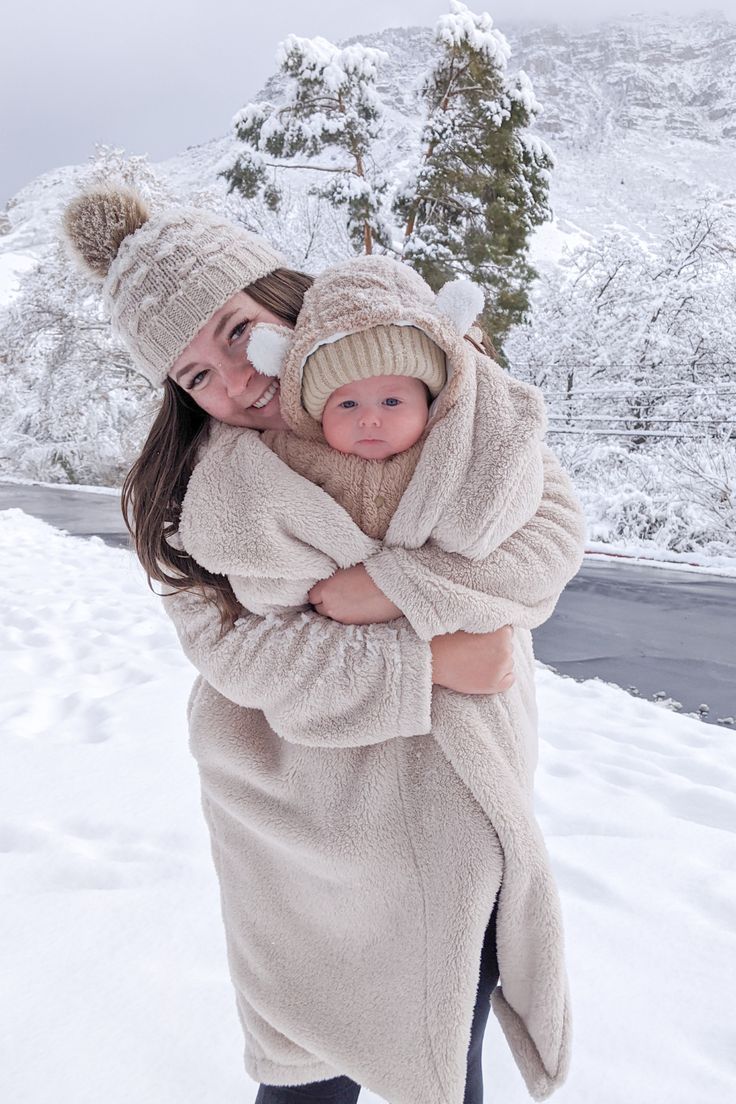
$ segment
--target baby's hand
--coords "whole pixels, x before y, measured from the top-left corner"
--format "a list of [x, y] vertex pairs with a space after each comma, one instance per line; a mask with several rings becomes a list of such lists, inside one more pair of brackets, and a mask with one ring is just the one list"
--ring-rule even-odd
[[368, 574], [364, 566], [360, 564], [347, 569], [338, 569], [329, 579], [318, 582], [309, 592], [309, 600], [317, 612], [339, 623], [361, 625], [387, 622], [402, 616], [401, 612], [382, 592]]

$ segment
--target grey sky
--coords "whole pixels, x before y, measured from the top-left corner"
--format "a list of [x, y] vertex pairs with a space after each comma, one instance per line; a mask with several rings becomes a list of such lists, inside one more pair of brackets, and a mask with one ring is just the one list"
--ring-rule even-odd
[[[276, 44], [289, 33], [338, 39], [391, 26], [430, 25], [450, 6], [448, 0], [377, 0], [349, 6], [342, 0], [277, 0], [259, 5], [241, 0], [129, 0], [108, 6], [99, 0], [16, 0], [4, 9], [1, 27], [4, 45], [0, 76], [0, 205], [37, 174], [57, 166], [85, 161], [99, 141], [160, 160], [225, 132], [235, 111], [256, 92], [273, 70]], [[489, 10], [501, 31], [505, 20], [540, 22], [590, 22], [590, 0], [498, 0], [469, 0], [471, 10]], [[692, 14], [703, 9], [721, 10], [736, 19], [736, 0], [709, 3], [693, 0], [597, 0], [594, 21], [638, 11]]]

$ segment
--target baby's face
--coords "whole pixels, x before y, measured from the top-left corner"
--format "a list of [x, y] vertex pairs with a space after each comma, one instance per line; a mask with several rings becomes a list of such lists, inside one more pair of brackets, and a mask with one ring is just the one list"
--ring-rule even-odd
[[336, 450], [369, 459], [382, 460], [408, 449], [419, 439], [427, 423], [429, 406], [428, 390], [421, 380], [404, 376], [386, 375], [351, 382], [338, 389], [330, 395], [322, 415], [322, 426], [325, 439]]

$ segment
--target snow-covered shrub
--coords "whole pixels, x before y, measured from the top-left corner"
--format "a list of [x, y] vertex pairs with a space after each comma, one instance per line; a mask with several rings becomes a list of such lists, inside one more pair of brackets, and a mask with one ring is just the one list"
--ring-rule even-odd
[[691, 443], [685, 448], [666, 447], [663, 451], [664, 462], [670, 461], [670, 481], [699, 513], [706, 527], [704, 538], [717, 552], [716, 545], [736, 551], [736, 430], [707, 437], [700, 441]]
[[733, 441], [703, 441], [695, 451], [674, 449], [669, 442], [654, 443], [644, 450], [630, 451], [600, 440], [577, 437], [562, 439], [551, 437], [550, 442], [571, 475], [585, 508], [590, 540], [597, 542], [631, 545], [681, 553], [704, 551], [718, 555], [736, 555], [736, 512], [733, 507], [736, 487], [736, 446]]
[[690, 551], [700, 547], [736, 552], [736, 279], [732, 260], [736, 233], [731, 209], [705, 204], [696, 210], [671, 212], [664, 240], [647, 244], [630, 234], [610, 231], [599, 240], [570, 252], [558, 270], [536, 284], [528, 323], [513, 330], [504, 347], [514, 374], [543, 388], [549, 408], [549, 443], [564, 457], [585, 502], [593, 540], [649, 542], [672, 551]]
[[74, 269], [59, 245], [51, 248], [38, 266], [22, 278], [19, 294], [0, 320], [0, 348], [4, 349], [0, 369], [0, 423], [4, 429], [0, 470], [27, 477], [61, 482], [118, 485], [141, 445], [157, 401], [144, 379], [132, 369], [126, 352], [114, 341], [97, 294]]
[[[127, 353], [112, 335], [110, 325], [103, 313], [99, 289], [77, 270], [58, 243], [46, 246], [37, 265], [22, 275], [18, 292], [0, 316], [0, 422], [2, 429], [0, 472], [58, 482], [119, 485], [141, 446], [159, 399], [132, 366]], [[99, 147], [86, 172], [80, 175], [79, 187], [112, 182], [134, 186], [153, 204], [170, 202], [170, 195], [143, 157], [126, 157], [122, 151], [109, 147]]]

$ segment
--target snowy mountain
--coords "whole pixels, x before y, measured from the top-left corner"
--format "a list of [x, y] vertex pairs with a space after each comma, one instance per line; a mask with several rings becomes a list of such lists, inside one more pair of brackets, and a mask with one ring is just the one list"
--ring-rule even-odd
[[[657, 236], [662, 212], [673, 204], [691, 204], [705, 192], [720, 202], [736, 202], [736, 25], [717, 12], [686, 19], [639, 17], [605, 23], [592, 30], [569, 30], [560, 25], [522, 27], [507, 23], [499, 27], [513, 46], [512, 65], [529, 73], [544, 110], [536, 129], [552, 148], [557, 160], [551, 191], [556, 223], [540, 230], [536, 244], [537, 259], [555, 258], [565, 238], [596, 237], [608, 226], [625, 226], [643, 237]], [[399, 28], [361, 37], [360, 42], [383, 49], [390, 57], [378, 85], [389, 106], [383, 145], [388, 163], [398, 176], [418, 143], [417, 88], [433, 45], [431, 28]], [[0, 300], [13, 289], [13, 270], [24, 265], [22, 258], [37, 255], [53, 240], [59, 210], [77, 186], [84, 167], [72, 166], [41, 175], [10, 200], [0, 221]], [[186, 201], [205, 187], [225, 195], [225, 186], [215, 172], [234, 159], [234, 139], [228, 134], [155, 166], [175, 198]], [[257, 98], [279, 100], [280, 81], [273, 77]], [[282, 246], [299, 260], [300, 242], [285, 240]]]

